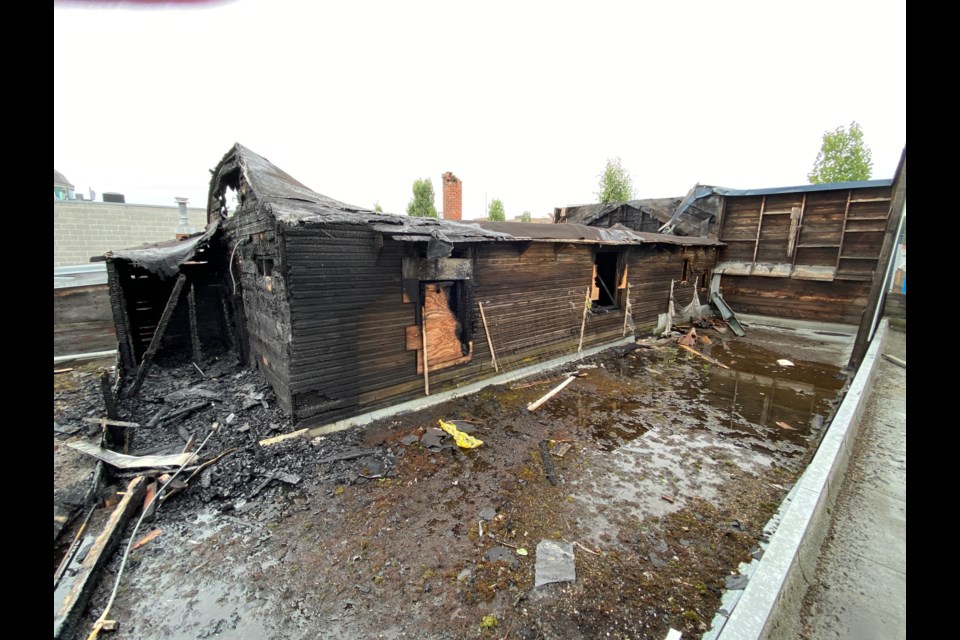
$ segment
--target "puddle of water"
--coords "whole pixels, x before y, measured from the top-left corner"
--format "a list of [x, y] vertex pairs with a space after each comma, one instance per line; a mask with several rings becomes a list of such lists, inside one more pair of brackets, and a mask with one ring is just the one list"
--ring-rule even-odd
[[[721, 485], [728, 480], [729, 473], [723, 466], [735, 466], [739, 471], [753, 474], [772, 463], [772, 456], [720, 440], [710, 433], [701, 431], [670, 433], [660, 429], [652, 429], [612, 451], [588, 451], [584, 453], [586, 471], [581, 478], [571, 482], [571, 496], [581, 512], [578, 521], [590, 541], [600, 546], [602, 534], [618, 530], [617, 521], [667, 515], [684, 507], [691, 496], [711, 502], [719, 498]], [[662, 496], [672, 498], [672, 503]]]
[[[701, 352], [731, 366], [724, 370], [669, 347], [661, 351], [639, 351], [634, 358], [607, 359], [605, 370], [610, 377], [597, 376], [597, 395], [588, 390], [560, 396], [544, 407], [544, 414], [572, 426], [583, 443], [583, 471], [571, 484], [570, 497], [581, 511], [577, 522], [590, 540], [599, 546], [602, 533], [616, 531], [624, 521], [665, 515], [683, 508], [691, 496], [711, 502], [722, 498], [720, 489], [737, 474], [757, 475], [774, 463], [801, 459], [817, 432], [810, 425], [818, 415], [826, 423], [845, 380], [838, 367], [811, 361], [795, 361], [793, 368], [777, 365], [780, 354], [745, 341], [729, 341], [698, 347]], [[788, 424], [792, 429], [781, 428], [776, 422]]]
[[179, 576], [175, 579], [169, 578], [156, 586], [152, 609], [141, 613], [136, 622], [136, 629], [129, 629], [136, 637], [145, 640], [163, 639], [178, 640], [193, 640], [197, 638], [228, 637], [240, 640], [254, 640], [274, 636], [257, 614], [258, 609], [267, 608], [268, 599], [254, 595], [249, 595], [235, 584], [228, 584], [217, 579], [205, 578], [200, 580]]
[[[797, 361], [792, 368], [777, 365], [777, 353], [742, 341], [728, 341], [725, 346], [715, 344], [699, 347], [703, 353], [731, 365], [729, 370], [710, 365], [694, 357], [685, 362], [677, 361], [671, 365], [661, 352], [651, 358], [640, 356], [624, 371], [623, 377], [650, 376], [647, 368], [653, 365], [663, 370], [658, 378], [664, 378], [664, 388], [675, 391], [676, 402], [663, 401], [671, 412], [677, 412], [696, 426], [719, 428], [731, 435], [738, 433], [771, 441], [781, 440], [803, 446], [811, 432], [811, 425], [819, 414], [825, 421], [832, 412], [831, 401], [835, 399], [845, 380], [838, 367], [817, 362]], [[787, 423], [792, 429], [781, 428], [777, 422]]]

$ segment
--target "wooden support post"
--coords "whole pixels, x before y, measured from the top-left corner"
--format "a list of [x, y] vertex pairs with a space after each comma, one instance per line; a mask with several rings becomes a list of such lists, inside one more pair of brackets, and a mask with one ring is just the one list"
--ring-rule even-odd
[[499, 371], [497, 360], [491, 337], [482, 304], [482, 302], [478, 302], [479, 307], [484, 328], [488, 345], [491, 355], [491, 360], [496, 372]]
[[758, 252], [763, 218], [765, 207], [765, 196], [763, 196], [761, 206], [756, 234], [755, 244], [752, 263], [756, 263]]
[[422, 324], [421, 329], [423, 353], [423, 367], [424, 379], [425, 395], [429, 396], [430, 394], [429, 385], [427, 340], [426, 315], [426, 309], [424, 305], [422, 309]]
[[238, 361], [242, 361], [241, 352], [241, 348], [238, 339], [238, 335], [233, 322], [233, 318], [227, 296], [221, 299], [224, 316], [224, 320], [226, 327], [229, 341]]
[[104, 371], [100, 377], [100, 385], [106, 413], [107, 417], [113, 420], [117, 419], [119, 415], [116, 408], [116, 403], [111, 384], [110, 375], [109, 371]]
[[158, 349], [178, 301], [186, 280], [185, 274], [180, 274], [163, 311], [149, 346], [143, 357], [132, 385], [127, 392], [127, 397], [132, 397], [138, 392], [152, 364], [153, 359]]
[[796, 245], [796, 236], [799, 226], [800, 213], [801, 209], [798, 207], [792, 207], [790, 217], [790, 228], [788, 238], [787, 256], [793, 258]]
[[624, 320], [623, 325], [622, 336], [626, 336], [627, 325], [627, 321], [631, 314], [630, 290], [631, 286], [628, 282], [626, 288], [625, 300], [624, 309]]
[[843, 253], [843, 246], [847, 227], [849, 211], [852, 198], [852, 190], [848, 190], [848, 194], [846, 203], [844, 213], [836, 262], [834, 267], [839, 271], [840, 264]]
[[189, 317], [193, 354], [193, 359], [195, 363], [200, 363], [202, 358], [201, 346], [198, 332], [196, 312], [195, 290], [195, 286], [192, 282], [188, 293]]
[[803, 218], [806, 204], [807, 194], [804, 192], [801, 203], [798, 222], [796, 237], [794, 246], [794, 250], [792, 254], [792, 266], [796, 265], [797, 252], [796, 249], [801, 244], [800, 240], [801, 240], [803, 225]]
[[582, 350], [585, 331], [585, 324], [588, 311], [591, 305], [591, 296], [592, 286], [587, 288], [583, 313], [578, 348], [578, 353], [582, 359]]

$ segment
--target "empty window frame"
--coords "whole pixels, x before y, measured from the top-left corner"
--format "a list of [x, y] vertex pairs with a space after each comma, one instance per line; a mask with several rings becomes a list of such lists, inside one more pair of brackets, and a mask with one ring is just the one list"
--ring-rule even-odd
[[620, 258], [622, 253], [618, 251], [600, 251], [595, 254], [594, 271], [595, 270], [593, 308], [610, 310], [619, 308], [619, 297], [617, 293], [617, 288], [619, 280]]

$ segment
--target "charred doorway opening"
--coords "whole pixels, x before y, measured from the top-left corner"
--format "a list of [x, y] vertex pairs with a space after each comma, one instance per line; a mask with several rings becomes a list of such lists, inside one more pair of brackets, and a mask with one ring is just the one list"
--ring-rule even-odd
[[593, 309], [614, 310], [619, 309], [619, 297], [617, 293], [622, 251], [612, 251], [598, 250], [595, 255], [594, 272], [594, 282]]

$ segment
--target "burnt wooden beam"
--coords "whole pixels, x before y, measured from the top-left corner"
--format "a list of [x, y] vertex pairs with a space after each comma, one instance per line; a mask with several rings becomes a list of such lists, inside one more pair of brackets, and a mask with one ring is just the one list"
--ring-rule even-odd
[[80, 566], [71, 588], [55, 612], [54, 625], [54, 639], [71, 637], [92, 594], [96, 587], [101, 571], [120, 541], [125, 525], [139, 505], [146, 490], [146, 478], [139, 476], [129, 482], [124, 496], [111, 515], [102, 531], [97, 537]]
[[116, 408], [115, 397], [112, 390], [110, 372], [104, 371], [100, 377], [100, 386], [107, 417], [113, 420], [120, 418]]
[[237, 355], [238, 359], [242, 359], [240, 355], [241, 352], [237, 334], [235, 330], [232, 316], [227, 298], [225, 297], [221, 299], [224, 317], [224, 321], [231, 346]]
[[132, 385], [126, 393], [127, 397], [132, 397], [138, 392], [152, 364], [154, 358], [178, 301], [186, 280], [185, 274], [180, 274], [163, 311], [149, 346], [143, 357]]
[[134, 347], [128, 308], [123, 290], [123, 285], [117, 265], [112, 260], [108, 260], [106, 264], [108, 276], [108, 288], [118, 342], [118, 347], [121, 357], [122, 373], [132, 371], [136, 365]]
[[188, 312], [194, 362], [199, 363], [201, 362], [202, 355], [197, 324], [195, 292], [195, 284], [191, 283], [188, 293], [188, 304], [189, 308]]

